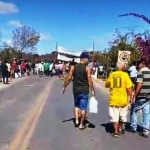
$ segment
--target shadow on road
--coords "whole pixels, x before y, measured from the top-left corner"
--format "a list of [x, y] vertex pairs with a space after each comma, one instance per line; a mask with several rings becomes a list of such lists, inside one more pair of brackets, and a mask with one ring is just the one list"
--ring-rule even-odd
[[[99, 125], [103, 127], [104, 127], [106, 132], [112, 134], [114, 130], [113, 131], [113, 127], [112, 123], [107, 123]], [[128, 131], [130, 131], [131, 127], [130, 129], [130, 124], [128, 121], [125, 126], [125, 130]], [[142, 132], [142, 127], [140, 126], [137, 127], [137, 132]]]
[[[130, 128], [130, 123], [128, 123], [130, 122], [126, 123], [126, 128], [125, 126], [126, 131], [130, 131], [131, 127]], [[142, 127], [138, 125], [137, 128], [137, 132], [141, 133], [143, 130], [143, 128]]]
[[112, 134], [113, 132], [113, 128], [112, 123], [106, 123], [104, 124], [99, 125], [103, 127], [104, 127], [106, 132]]
[[[86, 117], [84, 124], [84, 126], [86, 126], [88, 128], [95, 128], [95, 125], [88, 121]], [[72, 121], [74, 125], [75, 123], [75, 118], [71, 118], [71, 119], [64, 120], [63, 123]], [[79, 120], [80, 120], [80, 119], [79, 118]]]

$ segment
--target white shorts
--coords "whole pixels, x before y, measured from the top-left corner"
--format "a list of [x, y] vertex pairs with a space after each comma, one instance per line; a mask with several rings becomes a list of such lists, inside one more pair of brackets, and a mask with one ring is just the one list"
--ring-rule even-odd
[[109, 121], [114, 122], [119, 122], [119, 121], [123, 122], [127, 122], [128, 108], [127, 106], [123, 107], [109, 106], [109, 113], [111, 120]]

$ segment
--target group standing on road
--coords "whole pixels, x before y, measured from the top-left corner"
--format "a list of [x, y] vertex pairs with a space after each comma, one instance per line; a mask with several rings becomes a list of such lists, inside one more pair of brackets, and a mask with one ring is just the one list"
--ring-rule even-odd
[[31, 64], [27, 61], [22, 60], [18, 60], [14, 58], [12, 62], [8, 62], [7, 60], [3, 61], [0, 62], [0, 75], [1, 81], [3, 84], [7, 84], [11, 83], [13, 78], [23, 77], [27, 72], [28, 76], [31, 69]]
[[[133, 64], [129, 69], [129, 75], [126, 69], [126, 65], [122, 62], [117, 62], [117, 69], [111, 73], [105, 83], [106, 88], [110, 88], [109, 111], [110, 120], [113, 125], [113, 131], [112, 136], [116, 138], [125, 133], [127, 120], [128, 119], [129, 105], [131, 106], [130, 113], [130, 128], [127, 130], [133, 133], [139, 132], [137, 130], [137, 111], [141, 111], [143, 115], [143, 119], [142, 130], [139, 134], [147, 139], [148, 137], [150, 125], [150, 117], [149, 119], [150, 113], [150, 71], [147, 63], [145, 59], [140, 59], [137, 63], [133, 63]], [[63, 94], [66, 90], [66, 88], [73, 79], [73, 87], [74, 103], [74, 107], [75, 127], [79, 127], [79, 129], [85, 129], [84, 123], [88, 106], [89, 94], [95, 95], [95, 93], [91, 76], [91, 69], [88, 65], [89, 58], [88, 54], [85, 52], [80, 55], [80, 63], [71, 66], [68, 77], [64, 81], [63, 90]]]
[[141, 111], [143, 116], [142, 125], [142, 130], [139, 134], [147, 139], [148, 137], [150, 125], [150, 117], [149, 119], [150, 113], [150, 70], [149, 70], [147, 61], [144, 59], [140, 59], [137, 63], [138, 75], [135, 66], [133, 66], [128, 70], [133, 72], [131, 73], [130, 71], [130, 74], [131, 80], [128, 75], [125, 71], [125, 64], [123, 63], [117, 63], [118, 70], [110, 74], [110, 75], [105, 84], [106, 88], [110, 88], [110, 93], [109, 114], [114, 128], [114, 132], [112, 135], [117, 138], [118, 138], [120, 134], [123, 134], [125, 130], [125, 126], [123, 126], [127, 123], [128, 109], [128, 105], [131, 104], [130, 121], [130, 128], [127, 130], [133, 133], [137, 133], [138, 132], [137, 127], [137, 114], [140, 110]]
[[[134, 62], [127, 73], [125, 63], [121, 62], [117, 62], [117, 69], [110, 73], [105, 83], [106, 88], [110, 88], [109, 111], [110, 120], [113, 125], [113, 131], [112, 136], [116, 138], [125, 133], [125, 128], [127, 121], [129, 109], [129, 105], [131, 106], [130, 113], [130, 127], [129, 131], [133, 133], [137, 133], [137, 114], [139, 111], [142, 112], [143, 117], [142, 126], [142, 130], [139, 134], [144, 137], [148, 139], [150, 124], [150, 70], [147, 62], [145, 59], [141, 59], [137, 62]], [[19, 61], [14, 58], [12, 62], [10, 63], [7, 61], [0, 62], [0, 71], [2, 78], [3, 84], [7, 84], [12, 81], [12, 78], [16, 76], [21, 77], [25, 75], [37, 74], [41, 77], [43, 76], [50, 77], [57, 76], [60, 78], [64, 79], [63, 92], [65, 92], [67, 87], [72, 80], [73, 84], [74, 108], [75, 126], [82, 130], [85, 128], [85, 119], [87, 115], [88, 104], [89, 100], [89, 96], [94, 96], [95, 92], [91, 75], [95, 73], [96, 68], [98, 68], [98, 65], [96, 61], [92, 62], [89, 62], [89, 56], [87, 52], [83, 52], [80, 56], [80, 62], [76, 63], [73, 58], [73, 60], [69, 62], [65, 62], [59, 61], [57, 63], [46, 61], [45, 62], [31, 63], [28, 61], [23, 60]], [[103, 68], [102, 65], [99, 69], [100, 76], [101, 74], [102, 76]], [[68, 74], [67, 78], [64, 78], [65, 73], [69, 73]]]

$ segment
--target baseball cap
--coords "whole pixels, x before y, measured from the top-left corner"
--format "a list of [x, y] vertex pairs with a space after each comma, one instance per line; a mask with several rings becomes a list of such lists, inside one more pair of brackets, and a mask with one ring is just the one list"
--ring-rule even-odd
[[87, 52], [83, 52], [80, 56], [80, 59], [89, 59], [89, 56]]

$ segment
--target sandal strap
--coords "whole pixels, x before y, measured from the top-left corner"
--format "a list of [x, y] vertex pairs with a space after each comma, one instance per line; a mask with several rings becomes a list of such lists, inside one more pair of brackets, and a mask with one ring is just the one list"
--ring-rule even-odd
[[112, 136], [116, 138], [118, 138], [119, 134], [117, 133], [113, 133]]
[[80, 124], [79, 129], [84, 129], [86, 127], [82, 125], [81, 126]]

